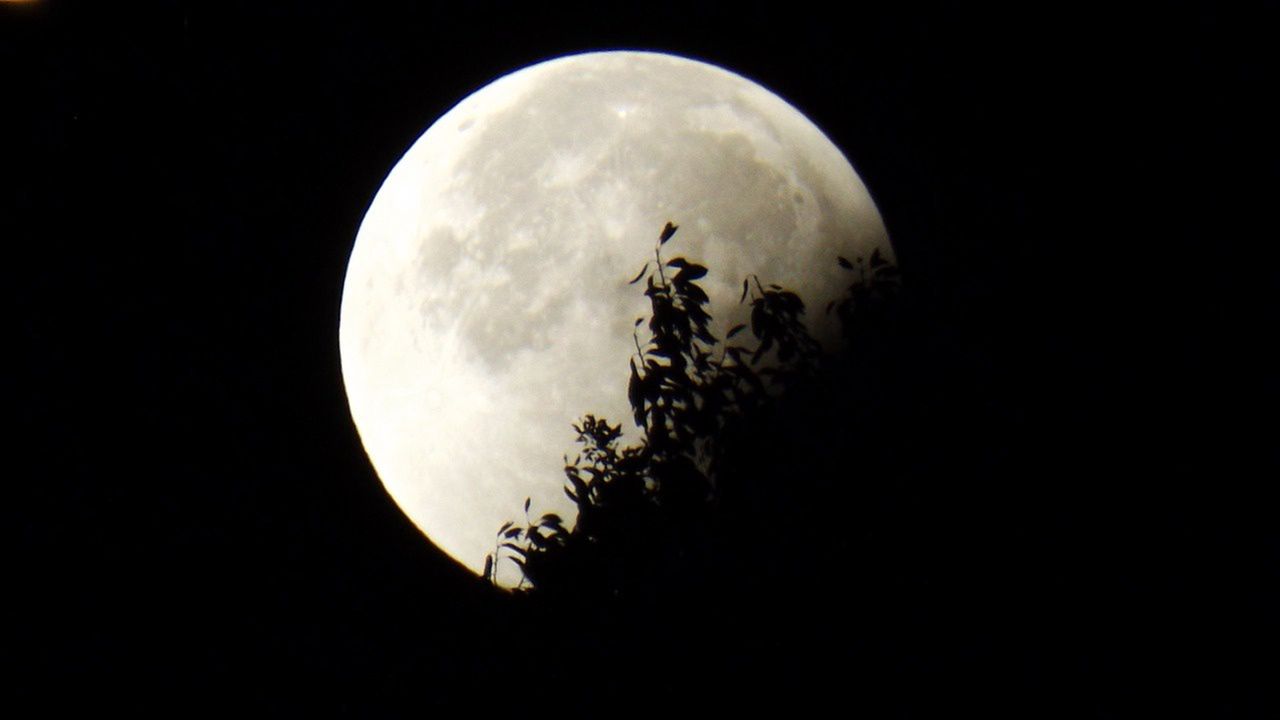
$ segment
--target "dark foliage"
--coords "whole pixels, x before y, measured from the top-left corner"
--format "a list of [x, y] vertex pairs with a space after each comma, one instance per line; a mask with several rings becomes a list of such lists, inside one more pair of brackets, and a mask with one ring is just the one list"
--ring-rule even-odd
[[[531, 519], [527, 500], [524, 524], [506, 523], [498, 530], [495, 553], [486, 559], [485, 577], [496, 582], [499, 562], [514, 562], [523, 575], [518, 589], [586, 601], [605, 599], [611, 602], [698, 585], [730, 568], [750, 565], [751, 537], [771, 523], [737, 500], [766, 490], [749, 488], [760, 481], [739, 458], [745, 446], [762, 442], [776, 445], [778, 438], [759, 436], [762, 421], [778, 410], [788, 394], [811, 384], [823, 369], [822, 349], [804, 325], [805, 304], [797, 294], [753, 276], [744, 279], [740, 302], [750, 304], [749, 323], [730, 328], [722, 340], [712, 332], [708, 297], [698, 283], [708, 269], [684, 257], [664, 258], [663, 250], [679, 228], [668, 222], [658, 238], [653, 258], [630, 282], [643, 285], [651, 310], [648, 322], [637, 317], [627, 394], [641, 439], [634, 445], [621, 446], [621, 426], [589, 414], [573, 426], [581, 448], [571, 461], [566, 457], [564, 493], [578, 506], [578, 516], [571, 530], [555, 513]], [[839, 258], [841, 266], [856, 273], [845, 296], [831, 303], [850, 342], [865, 341], [863, 326], [882, 321], [897, 291], [897, 270], [875, 250], [868, 267]], [[786, 495], [771, 482], [769, 492]]]
[[836, 260], [851, 276], [846, 293], [824, 307], [839, 319], [845, 342], [841, 354], [822, 353], [803, 325], [805, 303], [792, 292], [750, 276], [742, 286], [751, 321], [718, 339], [708, 332], [706, 299], [696, 288], [704, 269], [687, 259], [664, 260], [674, 227], [636, 280], [651, 301], [651, 317], [638, 323], [629, 398], [642, 438], [626, 446], [617, 425], [590, 415], [577, 422], [581, 452], [566, 461], [566, 489], [580, 513], [571, 531], [553, 515], [504, 528], [498, 562], [519, 561], [527, 580], [511, 600], [525, 622], [528, 662], [494, 661], [517, 683], [562, 689], [580, 707], [611, 708], [620, 696], [657, 710], [692, 696], [736, 712], [770, 702], [817, 711], [848, 700], [873, 715], [945, 717], [961, 706], [1008, 716], [1122, 717], [1167, 703], [1177, 708], [1258, 706], [1267, 666], [1252, 660], [1268, 635], [1275, 548], [1257, 532], [1268, 524], [1213, 497], [1205, 482], [1175, 468], [1160, 473], [1109, 463], [1101, 413], [1061, 418], [1043, 397], [1019, 398], [1030, 388], [1082, 388], [1080, 379], [997, 362], [881, 256]]

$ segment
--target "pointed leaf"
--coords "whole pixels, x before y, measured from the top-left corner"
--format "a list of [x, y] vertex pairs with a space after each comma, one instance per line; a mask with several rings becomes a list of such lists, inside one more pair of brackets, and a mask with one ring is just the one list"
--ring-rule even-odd
[[642, 269], [633, 279], [628, 282], [629, 285], [637, 283], [645, 274], [648, 270], [648, 263], [647, 261]]
[[759, 302], [754, 302], [750, 320], [752, 332], [758, 339], [763, 336], [765, 327], [767, 323], [764, 304]]
[[743, 282], [743, 286], [742, 293], [740, 299], [740, 303], [744, 301], [747, 295], [749, 288], [748, 279], [744, 278]]
[[840, 266], [846, 269], [853, 269], [853, 264], [848, 260], [842, 256], [838, 256], [837, 259]]
[[798, 314], [804, 313], [804, 303], [797, 294], [787, 291], [783, 291], [779, 293], [779, 298], [783, 306], [789, 311]]
[[669, 221], [668, 221], [661, 233], [660, 238], [660, 244], [664, 244], [674, 235], [678, 228], [678, 226]]
[[[697, 304], [705, 304], [709, 302], [709, 298], [703, 290], [697, 285], [690, 284], [682, 286], [682, 295]], [[680, 276], [684, 274], [684, 270], [676, 277], [677, 283], [685, 279]]]
[[707, 274], [707, 267], [697, 264], [689, 263], [684, 265], [680, 273], [678, 273], [677, 278], [686, 281], [695, 280], [704, 276]]
[[702, 310], [700, 306], [695, 305], [690, 308], [689, 316], [693, 323], [694, 328], [698, 331], [709, 333], [709, 329], [711, 317]]
[[630, 362], [631, 375], [628, 387], [628, 399], [633, 409], [637, 409], [641, 406], [643, 395], [643, 390], [641, 386], [641, 379], [639, 375], [633, 359], [628, 362]]

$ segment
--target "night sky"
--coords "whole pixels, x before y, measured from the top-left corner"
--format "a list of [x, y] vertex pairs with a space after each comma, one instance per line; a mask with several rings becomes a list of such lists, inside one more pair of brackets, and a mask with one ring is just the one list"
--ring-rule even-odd
[[[1275, 274], [1257, 260], [1276, 232], [1251, 220], [1275, 186], [1274, 131], [1261, 101], [1274, 80], [1261, 43], [1275, 11], [1182, 10], [1120, 15], [1070, 4], [1027, 11], [972, 10], [966, 3], [929, 11], [857, 3], [844, 15], [798, 3], [559, 4], [274, 2], [48, 3], [0, 6], [5, 186], [0, 205], [10, 336], [8, 486], [17, 490], [6, 574], [8, 678], [19, 698], [107, 707], [133, 703], [187, 709], [215, 700], [280, 711], [316, 707], [367, 717], [459, 704], [481, 710], [573, 704], [569, 669], [522, 681], [501, 658], [547, 632], [427, 543], [380, 488], [345, 406], [336, 333], [345, 265], [360, 221], [386, 173], [426, 127], [463, 97], [506, 72], [568, 52], [623, 48], [667, 51], [718, 64], [763, 84], [802, 110], [845, 152], [877, 201], [904, 271], [941, 332], [946, 369], [923, 365], [921, 381], [969, 404], [947, 416], [965, 444], [1036, 492], [990, 495], [982, 511], [1007, 518], [1055, 505], [1066, 532], [1109, 539], [1079, 556], [1110, 561], [1106, 572], [1067, 574], [1101, 644], [1082, 650], [1061, 637], [1062, 614], [1019, 614], [1015, 631], [931, 635], [922, 670], [908, 662], [883, 671], [897, 694], [875, 696], [879, 714], [901, 717], [935, 708], [1033, 708], [1032, 717], [1079, 702], [1074, 716], [1126, 716], [1153, 703], [1199, 703], [1223, 717], [1248, 714], [1273, 699], [1279, 536], [1266, 489], [1275, 482], [1275, 374], [1256, 339], [1273, 333]], [[1057, 663], [992, 679], [964, 660], [1009, 636], [1040, 633]], [[822, 687], [855, 712], [866, 695], [856, 676], [829, 671]], [[937, 627], [968, 628], [958, 599], [934, 588]], [[727, 670], [704, 689], [703, 702], [747, 701]], [[790, 704], [822, 694], [791, 673], [770, 700]], [[885, 631], [885, 656], [913, 658], [918, 637]], [[939, 697], [940, 678], [960, 676], [971, 695]], [[985, 464], [954, 470], [956, 483], [981, 486]], [[808, 587], [795, 587], [788, 610], [804, 606]], [[1073, 672], [1070, 692], [1046, 679]], [[825, 653], [818, 638], [788, 646]]]

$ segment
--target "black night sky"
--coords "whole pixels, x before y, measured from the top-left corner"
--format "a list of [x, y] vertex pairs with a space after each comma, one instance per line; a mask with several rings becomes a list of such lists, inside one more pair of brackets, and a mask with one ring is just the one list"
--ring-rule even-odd
[[[710, 3], [573, 4], [285, 2], [68, 3], [0, 5], [5, 137], [0, 225], [5, 251], [9, 368], [8, 521], [6, 681], [18, 699], [60, 705], [188, 710], [223, 701], [246, 709], [397, 715], [461, 706], [484, 712], [690, 702], [689, 707], [823, 707], [894, 718], [969, 712], [1114, 717], [1147, 715], [1155, 706], [1203, 709], [1202, 717], [1251, 716], [1275, 697], [1279, 537], [1267, 490], [1275, 481], [1275, 372], [1259, 350], [1274, 327], [1274, 273], [1254, 281], [1275, 231], [1250, 220], [1275, 187], [1274, 128], [1262, 111], [1276, 78], [1263, 61], [1276, 12], [1196, 8], [1125, 12], [1067, 4], [1018, 10], [876, 4]], [[874, 637], [835, 661], [822, 633], [730, 649], [643, 645], [600, 652], [681, 677], [577, 687], [593, 657], [547, 649], [555, 635], [430, 547], [381, 489], [348, 416], [338, 360], [337, 323], [346, 260], [362, 216], [387, 171], [426, 127], [468, 93], [516, 68], [569, 52], [619, 48], [668, 51], [725, 66], [770, 88], [804, 112], [846, 153], [878, 202], [905, 273], [939, 328], [938, 355], [920, 364], [920, 383], [944, 395], [938, 422], [955, 428], [943, 495], [955, 512], [944, 533], [912, 537], [914, 558], [947, 545], [984, 556], [971, 573], [959, 558], [935, 577], [875, 576], [913, 589], [911, 612], [882, 617], [821, 601], [831, 615], [804, 627], [843, 626], [840, 637]], [[779, 637], [831, 578], [814, 578], [753, 609], [741, 636]], [[1016, 554], [1028, 531], [1079, 538]], [[848, 598], [905, 592], [841, 577]], [[664, 662], [692, 651], [708, 672]], [[513, 657], [555, 658], [528, 672]]]

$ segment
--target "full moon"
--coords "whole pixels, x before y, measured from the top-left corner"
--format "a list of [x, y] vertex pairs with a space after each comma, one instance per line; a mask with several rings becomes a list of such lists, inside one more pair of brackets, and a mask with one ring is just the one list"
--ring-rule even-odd
[[743, 279], [752, 274], [797, 292], [807, 302], [809, 330], [828, 348], [838, 347], [838, 326], [821, 309], [852, 281], [836, 256], [893, 255], [882, 220], [865, 186], [839, 149], [799, 111], [760, 85], [714, 65], [665, 54], [617, 51], [570, 55], [534, 65], [497, 79], [464, 99], [427, 129], [390, 171], [359, 228], [345, 278], [339, 332], [342, 372], [353, 420], [374, 469], [399, 507], [436, 546], [479, 575], [503, 521], [523, 522], [525, 498], [531, 499], [530, 517], [555, 511], [571, 523], [576, 509], [564, 493], [564, 457], [576, 454], [572, 424], [588, 412], [621, 424], [633, 441], [637, 437], [626, 395], [635, 320], [649, 313], [642, 286], [627, 284], [652, 256], [657, 237], [668, 220], [680, 229], [663, 250], [666, 258], [681, 256], [710, 268], [703, 281], [719, 336], [747, 315], [739, 299]]

